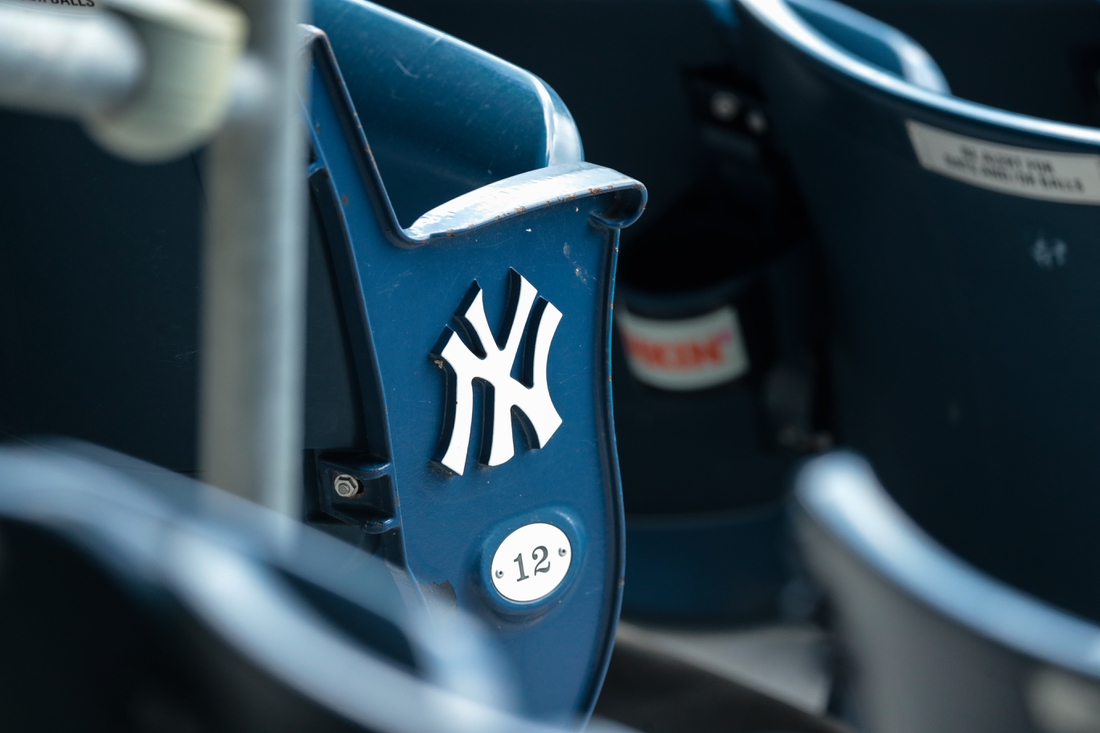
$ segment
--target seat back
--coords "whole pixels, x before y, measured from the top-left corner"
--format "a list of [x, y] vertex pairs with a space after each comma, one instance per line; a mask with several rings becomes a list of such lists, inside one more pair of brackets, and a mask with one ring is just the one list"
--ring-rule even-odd
[[[315, 153], [309, 174], [316, 216], [313, 244], [331, 267], [335, 328], [348, 334], [344, 373], [353, 400], [342, 408], [356, 426], [350, 434], [310, 444], [306, 491], [312, 520], [343, 523], [416, 580], [413, 603], [470, 611], [488, 623], [520, 672], [517, 680], [527, 713], [546, 719], [571, 721], [591, 711], [608, 660], [619, 610], [623, 560], [621, 495], [611, 422], [609, 331], [618, 230], [641, 215], [646, 192], [638, 181], [585, 162], [568, 162], [530, 171], [484, 186], [423, 214], [407, 229], [399, 225], [326, 37], [317, 29], [311, 40], [313, 94], [308, 111]], [[432, 95], [420, 99], [425, 111], [437, 102]], [[351, 480], [357, 488], [344, 494], [340, 483]], [[366, 28], [379, 15], [360, 18]]]
[[838, 710], [861, 730], [889, 733], [956, 733], [1093, 730], [1100, 722], [1100, 661], [1096, 656], [1100, 627], [996, 580], [963, 561], [930, 538], [892, 501], [865, 460], [843, 451], [809, 461], [796, 478], [796, 528], [807, 561], [825, 591], [838, 647], [840, 666], [834, 692]]
[[0, 599], [0, 642], [5, 650], [0, 669], [5, 691], [0, 720], [5, 730], [124, 730], [128, 729], [402, 731], [552, 730], [520, 720], [512, 712], [510, 674], [482, 632], [465, 616], [435, 621], [405, 608], [391, 574], [380, 560], [275, 513], [155, 466], [92, 446], [70, 442], [0, 448], [0, 533], [5, 551], [5, 591]]
[[[747, 55], [768, 97], [775, 130], [789, 156], [818, 236], [830, 292], [832, 384], [839, 438], [869, 456], [902, 506], [929, 532], [967, 560], [1009, 582], [1077, 612], [1100, 619], [1100, 594], [1078, 579], [1100, 572], [1100, 557], [1088, 519], [1100, 506], [1092, 487], [1100, 470], [1100, 459], [1091, 447], [1100, 437], [1094, 415], [1100, 400], [1100, 386], [1091, 375], [1100, 359], [1100, 341], [1093, 326], [1100, 313], [1100, 298], [1094, 285], [1100, 267], [1089, 245], [1100, 222], [1100, 131], [1006, 113], [932, 91], [899, 66], [906, 78], [833, 42], [803, 18], [805, 8], [833, 7], [824, 1], [741, 0], [738, 5]], [[836, 10], [834, 22], [851, 14]]]
[[326, 32], [342, 70], [344, 81], [362, 124], [399, 222], [407, 227], [424, 212], [483, 185], [538, 168], [584, 160], [581, 140], [570, 112], [556, 92], [536, 76], [453, 37], [381, 7], [356, 0], [315, 0], [312, 4], [312, 23]]

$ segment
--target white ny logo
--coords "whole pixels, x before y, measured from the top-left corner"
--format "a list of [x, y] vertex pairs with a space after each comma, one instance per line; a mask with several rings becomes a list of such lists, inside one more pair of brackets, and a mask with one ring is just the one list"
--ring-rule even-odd
[[[484, 427], [479, 461], [484, 465], [497, 466], [509, 461], [514, 455], [512, 416], [519, 418], [531, 448], [543, 448], [562, 422], [549, 394], [546, 375], [550, 345], [563, 315], [556, 307], [541, 297], [536, 304], [537, 290], [522, 276], [510, 268], [508, 304], [503, 332], [504, 344], [495, 339], [487, 321], [481, 288], [475, 280], [454, 316], [476, 354], [453, 329], [446, 328], [431, 356], [441, 366], [448, 364], [446, 410], [440, 447], [435, 460], [456, 474], [463, 475], [472, 429], [473, 381], [480, 380], [485, 384]], [[526, 331], [522, 382], [511, 377], [516, 356]]]

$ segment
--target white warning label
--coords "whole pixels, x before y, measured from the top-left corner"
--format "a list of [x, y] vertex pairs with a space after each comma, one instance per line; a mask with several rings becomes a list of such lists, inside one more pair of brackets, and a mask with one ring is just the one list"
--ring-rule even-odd
[[98, 14], [102, 9], [105, 0], [0, 0], [0, 6], [11, 8], [18, 8], [34, 15], [38, 15], [43, 10], [48, 14], [52, 13], [90, 15]]
[[76, 11], [94, 9], [102, 5], [102, 0], [97, 3], [97, 0], [0, 0], [0, 4], [13, 6], [17, 6], [41, 9], [71, 10]]
[[906, 125], [919, 162], [925, 169], [981, 187], [1021, 197], [1079, 204], [1100, 204], [1100, 155], [1058, 153], [996, 144], [952, 133], [910, 120]]

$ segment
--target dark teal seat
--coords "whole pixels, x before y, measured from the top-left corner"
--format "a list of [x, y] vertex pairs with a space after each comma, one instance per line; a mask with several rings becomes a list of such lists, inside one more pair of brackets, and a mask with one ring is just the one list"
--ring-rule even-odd
[[1095, 287], [1100, 271], [1095, 241], [1100, 222], [1100, 130], [1018, 115], [952, 97], [939, 82], [930, 58], [911, 42], [898, 47], [895, 62], [882, 54], [897, 33], [827, 0], [739, 0], [740, 36], [753, 73], [768, 95], [771, 118], [810, 211], [828, 282], [832, 387], [839, 440], [868, 456], [893, 496], [918, 524], [959, 556], [1008, 583], [1085, 616], [1100, 619], [1100, 595], [1086, 579], [1100, 574], [1100, 546], [1091, 520], [1099, 513], [1100, 382], [1093, 377], [1100, 362], [1100, 291]]
[[[496, 0], [381, 0], [387, 7], [417, 17], [532, 70], [562, 93], [583, 133], [587, 156], [644, 180], [649, 194], [646, 216], [623, 233], [613, 338], [613, 364], [617, 446], [622, 474], [629, 560], [623, 600], [624, 617], [666, 623], [742, 624], [777, 618], [789, 605], [781, 600], [791, 578], [783, 504], [788, 472], [801, 451], [790, 446], [813, 429], [812, 367], [806, 357], [813, 338], [797, 332], [804, 302], [804, 240], [784, 212], [773, 212], [787, 182], [775, 169], [767, 136], [748, 127], [760, 109], [752, 85], [730, 70], [722, 25], [711, 15], [716, 2], [655, 0], [643, 3], [591, 2], [566, 10], [555, 0], [529, 0], [504, 7]], [[733, 309], [744, 331], [750, 367], [733, 369], [713, 382], [672, 390], [638, 377], [624, 324], [631, 315], [655, 322], [673, 348], [702, 348], [734, 333], [721, 323]], [[710, 315], [712, 329], [702, 334], [683, 322]], [[715, 118], [711, 100], [727, 100], [734, 114]], [[796, 383], [777, 401], [767, 385]]]
[[1100, 64], [1100, 4], [1092, 0], [991, 0], [977, 3], [936, 0], [850, 0], [846, 4], [902, 31], [920, 43], [937, 62], [957, 96], [1001, 109], [1063, 122], [1095, 126], [1100, 125], [1100, 91], [1095, 80]]

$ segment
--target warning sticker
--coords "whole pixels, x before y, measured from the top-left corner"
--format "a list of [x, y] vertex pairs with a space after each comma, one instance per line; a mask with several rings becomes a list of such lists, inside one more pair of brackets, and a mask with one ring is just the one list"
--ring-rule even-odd
[[1100, 155], [1058, 153], [996, 144], [952, 133], [910, 120], [906, 125], [919, 162], [925, 169], [981, 187], [1021, 197], [1079, 204], [1100, 204]]
[[616, 317], [625, 349], [628, 365], [637, 379], [652, 386], [670, 390], [694, 390], [715, 386], [735, 379], [748, 371], [750, 364], [737, 314], [733, 307], [725, 306], [715, 311], [695, 318], [672, 320], [658, 320], [639, 317], [621, 308], [616, 311]]
[[102, 0], [56, 0], [0, 0], [0, 4], [42, 10], [77, 11], [98, 10], [102, 4]]

